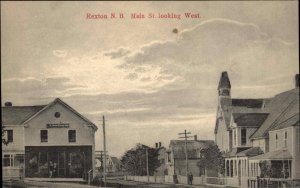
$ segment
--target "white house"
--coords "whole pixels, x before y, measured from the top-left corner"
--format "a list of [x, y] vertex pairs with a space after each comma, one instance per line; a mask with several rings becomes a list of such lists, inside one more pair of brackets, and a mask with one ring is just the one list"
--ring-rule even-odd
[[97, 130], [97, 126], [58, 98], [48, 105], [34, 106], [14, 106], [6, 102], [6, 106], [2, 107], [2, 123], [5, 127], [6, 134], [5, 137], [9, 141], [8, 145], [2, 144], [2, 160], [3, 164], [2, 169], [3, 173], [3, 177], [16, 177], [20, 175], [20, 168], [23, 168], [25, 177], [41, 177], [45, 178], [51, 176], [50, 173], [50, 163], [54, 164], [54, 168], [52, 177], [75, 178], [83, 178], [87, 171], [95, 168], [95, 133]]

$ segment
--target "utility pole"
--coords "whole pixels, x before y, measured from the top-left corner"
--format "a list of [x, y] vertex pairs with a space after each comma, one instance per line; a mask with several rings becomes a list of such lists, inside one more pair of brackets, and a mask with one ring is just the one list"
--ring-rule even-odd
[[185, 138], [185, 151], [186, 165], [186, 170], [187, 184], [189, 183], [188, 176], [189, 171], [188, 168], [188, 161], [187, 146], [187, 138], [191, 137], [193, 136], [187, 136], [187, 135], [192, 133], [190, 132], [186, 132], [186, 130], [184, 130], [184, 133], [177, 133], [180, 135], [184, 135], [184, 137], [179, 137], [181, 138]]
[[105, 128], [105, 118], [103, 115], [103, 140], [104, 154], [104, 166], [103, 171], [104, 183], [104, 187], [106, 187], [106, 143]]
[[149, 170], [148, 157], [148, 148], [146, 148], [146, 163], [147, 175], [147, 179], [149, 183]]

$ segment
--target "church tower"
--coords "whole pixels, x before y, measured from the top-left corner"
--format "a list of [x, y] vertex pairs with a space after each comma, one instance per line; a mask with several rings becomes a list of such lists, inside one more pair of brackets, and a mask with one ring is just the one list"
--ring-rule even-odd
[[231, 86], [230, 81], [228, 75], [229, 74], [225, 71], [221, 73], [221, 76], [219, 82], [218, 89], [219, 105], [223, 106], [224, 105], [231, 105]]

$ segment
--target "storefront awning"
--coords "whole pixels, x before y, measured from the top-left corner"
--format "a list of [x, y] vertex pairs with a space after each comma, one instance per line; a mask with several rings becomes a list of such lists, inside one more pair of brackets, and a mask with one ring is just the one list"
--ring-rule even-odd
[[249, 158], [249, 160], [285, 160], [292, 159], [292, 157], [288, 150], [277, 150], [275, 151], [269, 152], [264, 154]]

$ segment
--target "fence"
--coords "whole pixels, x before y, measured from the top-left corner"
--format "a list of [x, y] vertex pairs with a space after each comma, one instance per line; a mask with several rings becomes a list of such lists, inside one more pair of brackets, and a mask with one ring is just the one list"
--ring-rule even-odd
[[278, 178], [249, 178], [248, 181], [248, 187], [251, 188], [296, 188], [300, 187], [300, 180], [294, 180]]
[[[300, 181], [291, 180], [287, 179], [273, 179], [261, 178], [257, 180], [256, 178], [249, 178], [244, 179], [245, 183], [246, 184], [241, 184], [237, 183], [239, 182], [237, 178], [226, 177], [211, 177], [201, 176], [199, 177], [193, 177], [193, 185], [215, 185], [219, 187], [231, 186], [236, 187], [262, 188], [299, 188], [300, 186]], [[137, 181], [140, 182], [163, 183], [174, 183], [174, 178], [175, 177], [166, 175], [167, 176], [149, 176], [149, 180], [147, 176], [125, 176], [125, 180]], [[177, 182], [175, 183], [183, 184], [187, 184], [187, 177], [185, 176], [177, 175]]]
[[[173, 176], [169, 176], [165, 175], [167, 176], [149, 176], [149, 180], [147, 176], [125, 176], [125, 180], [135, 181], [142, 182], [160, 183], [174, 183], [174, 178]], [[206, 180], [207, 179], [203, 176], [199, 177], [193, 177], [193, 184], [196, 185], [201, 185], [205, 184]], [[179, 184], [187, 184], [187, 180], [186, 176], [182, 176], [178, 175], [177, 178]]]

